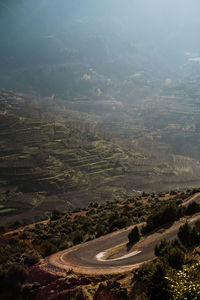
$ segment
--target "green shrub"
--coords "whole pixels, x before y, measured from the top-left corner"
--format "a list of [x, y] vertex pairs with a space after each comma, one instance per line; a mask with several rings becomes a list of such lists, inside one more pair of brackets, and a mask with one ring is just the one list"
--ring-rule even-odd
[[139, 230], [137, 226], [135, 226], [130, 232], [128, 235], [129, 243], [127, 244], [132, 245], [140, 240], [140, 235]]
[[191, 243], [191, 228], [187, 222], [184, 225], [180, 226], [178, 233], [178, 236], [183, 245], [187, 247], [190, 247]]
[[156, 245], [154, 251], [156, 256], [158, 256], [161, 260], [167, 264], [172, 268], [178, 269], [182, 267], [182, 266], [185, 262], [185, 249], [181, 243], [177, 240], [172, 240], [174, 241], [169, 242], [165, 239], [162, 239], [160, 243]]
[[144, 283], [146, 288], [147, 299], [155, 300], [166, 299], [170, 299], [169, 283], [167, 279], [165, 278], [168, 270], [168, 266], [164, 263], [163, 262], [158, 260], [156, 263], [152, 262], [153, 263], [143, 265], [138, 271], [136, 275], [138, 279]]
[[194, 201], [195, 202], [192, 202], [187, 206], [186, 211], [186, 215], [191, 215], [195, 213], [200, 212], [200, 205]]
[[113, 296], [117, 297], [118, 298], [127, 299], [127, 289], [122, 287], [120, 283], [117, 281], [108, 281], [107, 284], [107, 288], [112, 292]]
[[178, 270], [179, 269], [182, 267], [185, 262], [185, 255], [183, 251], [177, 247], [173, 248], [170, 248], [168, 253], [166, 257], [166, 259], [170, 267], [171, 267]]
[[181, 217], [184, 213], [184, 209], [181, 207], [179, 207], [175, 204], [171, 204], [164, 207], [162, 207], [158, 212], [157, 210], [153, 213], [147, 218], [147, 223], [145, 227], [143, 228], [142, 233], [144, 234], [149, 232], [162, 225], [166, 224], [170, 222], [174, 222], [177, 219]]

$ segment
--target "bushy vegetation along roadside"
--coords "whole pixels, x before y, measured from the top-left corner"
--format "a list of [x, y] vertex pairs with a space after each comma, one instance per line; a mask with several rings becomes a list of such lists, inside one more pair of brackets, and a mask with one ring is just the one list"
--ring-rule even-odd
[[3, 299], [12, 299], [8, 297], [15, 297], [21, 293], [21, 287], [24, 282], [28, 276], [28, 268], [30, 267], [39, 261], [41, 257], [37, 251], [28, 243], [26, 241], [20, 240], [16, 238], [12, 238], [6, 243], [1, 244], [0, 249], [0, 291]]
[[181, 206], [179, 205], [179, 201], [171, 203], [169, 203], [160, 208], [159, 210], [155, 209], [151, 215], [147, 218], [146, 224], [141, 231], [145, 234], [153, 230], [158, 227], [168, 223], [175, 222], [173, 221], [177, 220], [186, 215], [191, 215], [195, 213], [200, 212], [200, 203], [199, 205], [196, 201], [190, 203], [187, 207]]
[[138, 197], [123, 201], [107, 202], [101, 205], [96, 202], [92, 202], [85, 211], [81, 211], [73, 215], [72, 213], [63, 214], [58, 211], [53, 210], [51, 218], [47, 224], [41, 223], [35, 225], [35, 227], [26, 227], [20, 237], [20, 238], [31, 242], [32, 246], [44, 257], [57, 251], [65, 249], [77, 244], [88, 241], [101, 236], [126, 227], [148, 220], [154, 215], [154, 211], [161, 212], [163, 211], [163, 205], [167, 207], [174, 207], [179, 209], [177, 202], [179, 203], [181, 197], [185, 198], [185, 192], [181, 195], [177, 195], [177, 198], [170, 198], [167, 200], [163, 200], [159, 199], [158, 195], [149, 195], [145, 197], [138, 196]]
[[[192, 299], [200, 300], [200, 272], [199, 253], [198, 248], [200, 244], [200, 230], [199, 221], [192, 227], [186, 223], [186, 224], [180, 227], [178, 234], [179, 239], [171, 240], [173, 241], [162, 240], [155, 248], [155, 254], [158, 258], [157, 260], [149, 264], [143, 265], [135, 274], [136, 279], [143, 284], [144, 292], [146, 299], [154, 300], [159, 299]], [[187, 254], [193, 251], [198, 254], [198, 260], [192, 258]], [[190, 232], [190, 243], [185, 243], [189, 234]], [[192, 250], [196, 247], [196, 251]]]
[[0, 286], [1, 291], [4, 292], [10, 284], [13, 279], [12, 274], [20, 274], [15, 276], [16, 280], [12, 285], [13, 289], [9, 290], [15, 294], [20, 293], [20, 288], [27, 276], [28, 267], [37, 262], [40, 258], [70, 247], [79, 243], [91, 240], [95, 238], [125, 227], [144, 221], [156, 210], [162, 210], [163, 202], [166, 205], [171, 205], [178, 202], [194, 193], [196, 191], [189, 191], [178, 194], [173, 198], [169, 195], [165, 198], [161, 195], [147, 194], [126, 200], [111, 202], [107, 202], [101, 205], [95, 202], [91, 203], [86, 210], [73, 213], [68, 213], [64, 214], [56, 210], [53, 211], [49, 221], [38, 223], [33, 226], [27, 226], [22, 230], [16, 231], [12, 234], [12, 238], [9, 238], [9, 235], [2, 234], [1, 238], [2, 240], [0, 248], [0, 259], [1, 265], [0, 276], [2, 284]]

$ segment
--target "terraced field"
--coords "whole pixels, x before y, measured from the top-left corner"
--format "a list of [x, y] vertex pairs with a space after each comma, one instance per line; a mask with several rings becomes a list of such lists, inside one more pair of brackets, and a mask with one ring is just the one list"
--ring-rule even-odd
[[[117, 136], [106, 131], [101, 124], [102, 120], [88, 114], [75, 112], [58, 107], [51, 102], [43, 102], [39, 103], [35, 99], [3, 90], [0, 90], [0, 204], [2, 208], [0, 212], [2, 222], [12, 223], [22, 219], [27, 223], [48, 217], [53, 208], [65, 211], [72, 208], [83, 207], [92, 201], [102, 201], [127, 198], [132, 196], [139, 190], [166, 190], [188, 186], [188, 184], [193, 187], [199, 186], [200, 166], [194, 159], [181, 155], [169, 153], [167, 146], [163, 141], [158, 143], [154, 138], [154, 134], [146, 129], [142, 132], [142, 126], [132, 124], [133, 142], [125, 138], [121, 139]], [[131, 130], [126, 132], [130, 138]], [[150, 132], [153, 137], [149, 139]], [[98, 121], [101, 126], [97, 126]]]
[[[20, 97], [11, 92], [2, 91], [0, 93], [0, 183], [1, 199], [2, 205], [5, 205], [5, 209], [0, 211], [6, 216], [2, 219], [17, 220], [17, 214], [26, 218], [39, 215], [44, 217], [55, 207], [63, 210], [75, 206], [83, 206], [94, 200], [98, 201], [111, 199], [118, 197], [124, 196], [125, 190], [119, 186], [120, 181], [132, 161], [132, 157], [125, 148], [118, 146], [111, 140], [105, 139], [105, 133], [91, 125], [84, 123], [71, 122], [66, 114], [62, 120], [53, 116], [55, 120], [51, 121], [46, 118], [41, 119], [36, 106], [30, 101], [28, 104], [31, 109], [27, 111], [27, 100], [22, 96]], [[15, 215], [7, 213], [15, 211]]]

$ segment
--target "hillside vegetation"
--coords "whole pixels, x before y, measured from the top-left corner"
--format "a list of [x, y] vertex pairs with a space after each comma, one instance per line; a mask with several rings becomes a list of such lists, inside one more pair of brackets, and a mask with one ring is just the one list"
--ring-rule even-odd
[[150, 189], [160, 190], [170, 187], [185, 186], [189, 179], [197, 186], [196, 176], [200, 171], [200, 167], [192, 159], [188, 160], [184, 157], [172, 156], [168, 155], [164, 157], [151, 148], [147, 151], [147, 144], [143, 148], [130, 142], [129, 138], [123, 139], [113, 133], [109, 133], [102, 125], [101, 117], [89, 114], [73, 111], [54, 103], [54, 96], [46, 98], [39, 98], [32, 95], [17, 94], [10, 91], [0, 90], [0, 206], [1, 222], [6, 225], [18, 221], [26, 223], [47, 218], [54, 207], [65, 211], [79, 207], [85, 207], [89, 202], [94, 201], [100, 202], [110, 200], [132, 197], [137, 190]]
[[[181, 193], [170, 192], [172, 193], [146, 194], [125, 200], [114, 201], [99, 205], [95, 202], [90, 203], [87, 209], [74, 213], [64, 213], [54, 210], [49, 220], [4, 233], [5, 228], [1, 228], [2, 233], [0, 237], [0, 276], [1, 280], [0, 289], [3, 299], [15, 298], [20, 295], [32, 299], [50, 299], [52, 292], [55, 300], [59, 300], [61, 296], [69, 297], [73, 295], [74, 299], [102, 299], [99, 295], [110, 295], [111, 299], [131, 299], [138, 296], [138, 299], [158, 299], [162, 296], [165, 300], [174, 295], [178, 298], [178, 294], [189, 295], [193, 300], [198, 298], [199, 259], [200, 227], [198, 222], [192, 227], [186, 223], [179, 228], [178, 239], [172, 241], [162, 240], [155, 248], [155, 255], [159, 258], [147, 265], [143, 265], [139, 270], [117, 275], [99, 275], [87, 276], [75, 274], [72, 270], [65, 272], [50, 265], [47, 270], [36, 263], [42, 263], [42, 259], [56, 252], [93, 239], [125, 227], [147, 220], [147, 226], [151, 220], [159, 220], [158, 216], [162, 216], [164, 210], [178, 211], [179, 204], [199, 190], [189, 190]], [[153, 229], [157, 230], [160, 225], [166, 225], [166, 222], [174, 221], [184, 215], [190, 215], [200, 210], [200, 205], [194, 202], [182, 207], [182, 212], [173, 219], [173, 212], [165, 222], [159, 221]], [[187, 272], [191, 282], [185, 282], [181, 280]], [[195, 276], [191, 274], [194, 270]]]
[[0, 133], [1, 138], [0, 149], [0, 168], [1, 202], [0, 214], [14, 212], [15, 217], [22, 214], [23, 218], [38, 216], [45, 218], [54, 207], [66, 210], [75, 206], [84, 206], [92, 200], [100, 200], [122, 197], [127, 194], [120, 183], [134, 158], [134, 154], [125, 147], [117, 146], [107, 132], [103, 129], [99, 129], [86, 121], [76, 119], [71, 117], [70, 112], [62, 111], [54, 106], [43, 104], [39, 104], [32, 99], [6, 91], [0, 90]]

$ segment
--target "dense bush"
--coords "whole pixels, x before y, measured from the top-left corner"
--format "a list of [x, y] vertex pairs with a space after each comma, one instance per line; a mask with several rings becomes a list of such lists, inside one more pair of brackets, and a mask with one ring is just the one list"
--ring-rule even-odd
[[38, 253], [27, 244], [17, 239], [12, 239], [9, 244], [0, 246], [0, 293], [5, 291], [10, 295], [10, 299], [14, 299], [20, 292], [21, 286], [24, 282], [28, 275], [28, 267], [34, 264], [39, 261], [39, 257]]
[[166, 277], [168, 269], [167, 269], [165, 264], [161, 261], [157, 261], [156, 263], [145, 264], [138, 270], [137, 275], [138, 280], [143, 282], [144, 283], [145, 283], [147, 299], [154, 300], [166, 299], [164, 300], [170, 299], [169, 283]]
[[184, 225], [180, 226], [178, 233], [178, 236], [183, 245], [187, 247], [188, 248], [198, 245], [200, 242], [200, 227], [199, 222], [196, 222], [194, 226], [192, 227], [186, 222]]
[[139, 230], [137, 226], [135, 226], [130, 232], [128, 235], [129, 243], [129, 245], [132, 245], [140, 240], [140, 235]]
[[177, 240], [174, 240], [170, 242], [164, 239], [160, 241], [160, 243], [156, 245], [154, 251], [156, 256], [158, 256], [163, 262], [167, 264], [171, 267], [177, 269], [181, 268], [185, 261], [185, 253], [186, 251], [182, 244]]
[[171, 204], [164, 207], [157, 211], [157, 210], [147, 218], [147, 223], [145, 227], [144, 227], [142, 231], [144, 234], [149, 232], [162, 225], [166, 224], [170, 222], [173, 222], [179, 218], [184, 214], [183, 209], [184, 208], [180, 207], [176, 204]]
[[[144, 264], [135, 274], [135, 278], [143, 283], [145, 287], [146, 291], [146, 299], [156, 300], [157, 299], [164, 299], [168, 300], [175, 299], [187, 299], [191, 300], [196, 299], [196, 300], [200, 299], [200, 287], [199, 283], [200, 277], [200, 268], [199, 263], [195, 263], [192, 265], [185, 265], [185, 257], [186, 249], [181, 243], [178, 239], [172, 241], [168, 241], [164, 239], [155, 247], [155, 255], [158, 256], [157, 262], [156, 260], [148, 264]], [[193, 230], [189, 225], [189, 233]]]
[[200, 212], [200, 205], [194, 201], [195, 202], [191, 202], [187, 207], [186, 211], [186, 215], [191, 215], [195, 213]]
[[112, 293], [114, 297], [122, 299], [126, 299], [128, 298], [127, 295], [127, 289], [122, 287], [120, 283], [117, 281], [108, 281], [107, 283], [107, 287]]

